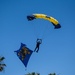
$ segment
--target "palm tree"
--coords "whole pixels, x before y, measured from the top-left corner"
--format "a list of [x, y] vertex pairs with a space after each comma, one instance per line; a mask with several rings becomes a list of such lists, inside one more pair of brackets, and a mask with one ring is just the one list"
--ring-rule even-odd
[[7, 65], [1, 62], [5, 59], [4, 57], [0, 57], [0, 71], [1, 73], [4, 69], [4, 65], [5, 66]]
[[33, 73], [24, 74], [27, 75], [40, 75], [40, 73], [39, 73], [31, 72]]
[[56, 75], [56, 73], [51, 73], [48, 75]]

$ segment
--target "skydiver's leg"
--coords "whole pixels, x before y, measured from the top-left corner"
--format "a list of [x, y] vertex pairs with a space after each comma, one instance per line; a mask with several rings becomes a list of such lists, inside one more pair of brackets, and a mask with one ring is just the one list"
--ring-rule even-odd
[[39, 47], [38, 47], [36, 52], [40, 51], [39, 50]]
[[34, 53], [36, 51], [37, 47], [34, 49]]

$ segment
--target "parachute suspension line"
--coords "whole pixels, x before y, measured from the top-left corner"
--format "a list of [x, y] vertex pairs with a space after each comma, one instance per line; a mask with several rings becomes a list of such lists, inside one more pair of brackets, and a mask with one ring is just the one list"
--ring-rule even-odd
[[47, 36], [48, 31], [49, 29], [47, 28], [50, 28], [49, 25], [46, 25], [44, 29], [43, 36], [42, 34], [42, 39], [46, 38]]
[[32, 26], [34, 36], [37, 38], [38, 37], [38, 33], [37, 33], [35, 25]]
[[[34, 32], [33, 32], [35, 37], [38, 38], [43, 39], [47, 37], [49, 35], [47, 35], [49, 31], [50, 28], [49, 25], [41, 26], [43, 25], [38, 25], [39, 27], [39, 31], [38, 29], [35, 24], [34, 26], [32, 26]], [[42, 28], [41, 29], [41, 27], [42, 27]]]

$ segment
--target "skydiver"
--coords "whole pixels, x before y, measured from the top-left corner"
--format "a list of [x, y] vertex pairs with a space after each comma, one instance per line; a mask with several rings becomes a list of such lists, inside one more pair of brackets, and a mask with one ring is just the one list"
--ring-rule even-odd
[[37, 39], [36, 44], [36, 48], [35, 46], [34, 53], [36, 51], [38, 53], [41, 42], [42, 44], [42, 39]]

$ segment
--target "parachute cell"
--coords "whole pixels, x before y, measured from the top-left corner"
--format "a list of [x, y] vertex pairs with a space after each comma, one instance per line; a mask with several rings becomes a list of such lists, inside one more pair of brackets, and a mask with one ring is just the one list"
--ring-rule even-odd
[[44, 14], [31, 14], [33, 15], [28, 15], [27, 17], [28, 21], [31, 21], [35, 19], [44, 19], [49, 21], [54, 25], [55, 29], [61, 28], [61, 26], [58, 21], [54, 18], [50, 16], [48, 16]]

